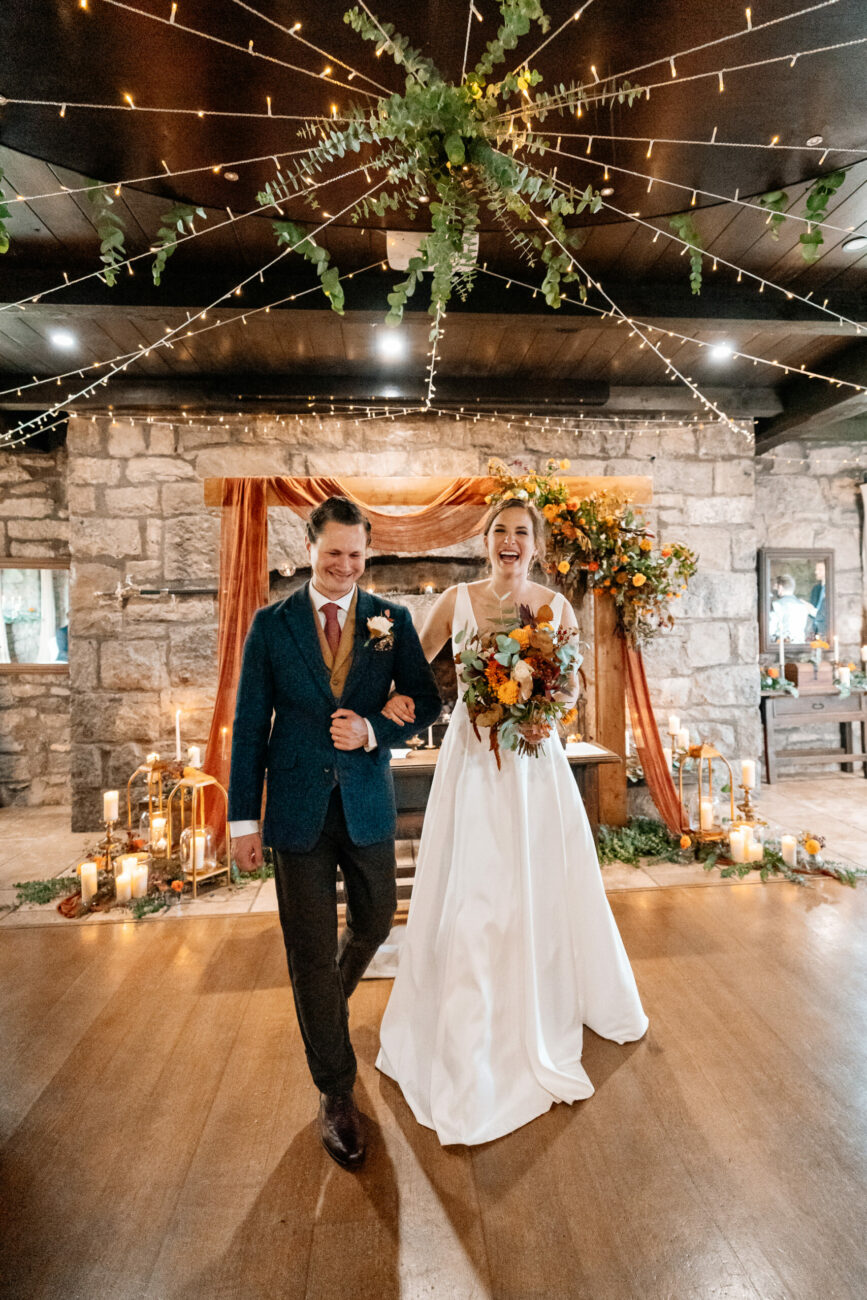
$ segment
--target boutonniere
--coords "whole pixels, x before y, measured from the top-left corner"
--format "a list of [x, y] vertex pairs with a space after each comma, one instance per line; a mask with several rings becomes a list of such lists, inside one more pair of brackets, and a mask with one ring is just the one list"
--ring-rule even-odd
[[384, 651], [392, 649], [394, 645], [394, 625], [390, 615], [390, 610], [387, 609], [384, 615], [378, 615], [367, 619], [367, 627], [369, 636], [364, 647], [371, 646], [377, 651]]

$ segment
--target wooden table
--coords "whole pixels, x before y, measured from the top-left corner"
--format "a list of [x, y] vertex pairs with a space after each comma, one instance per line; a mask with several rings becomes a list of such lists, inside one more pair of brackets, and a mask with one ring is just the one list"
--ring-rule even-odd
[[[419, 835], [435, 769], [438, 749], [413, 751], [405, 758], [391, 758], [391, 768], [394, 781], [398, 821], [397, 838], [413, 838]], [[617, 754], [601, 746], [583, 743], [580, 752], [567, 754], [571, 769], [583, 801], [594, 837], [597, 838], [599, 823], [599, 766], [623, 762]]]
[[[821, 693], [803, 693], [797, 697], [765, 691], [760, 699], [764, 736], [765, 780], [772, 784], [777, 778], [777, 761], [784, 759], [792, 763], [807, 764], [819, 761], [840, 763], [846, 772], [853, 772], [855, 762], [862, 767], [863, 774], [867, 777], [867, 757], [864, 726], [867, 721], [867, 694], [858, 692], [844, 697], [835, 690]], [[777, 731], [784, 728], [801, 727], [828, 722], [840, 723], [841, 746], [834, 749], [777, 749]], [[856, 750], [856, 728], [858, 743]]]

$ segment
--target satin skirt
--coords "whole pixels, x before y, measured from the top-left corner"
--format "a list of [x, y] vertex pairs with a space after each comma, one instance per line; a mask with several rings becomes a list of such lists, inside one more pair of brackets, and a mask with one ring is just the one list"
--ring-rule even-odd
[[537, 758], [503, 752], [499, 771], [484, 730], [477, 741], [464, 706], [458, 703], [441, 750], [425, 818], [406, 933], [400, 946], [396, 978], [382, 1025], [378, 1068], [397, 1082], [418, 1122], [436, 1131], [441, 1143], [475, 1144], [495, 1139], [538, 1117], [558, 1101], [572, 1102], [592, 1095], [593, 1086], [581, 1064], [583, 1025], [620, 1044], [641, 1038], [648, 1026], [627, 955], [604, 892], [590, 827], [565, 752], [556, 737], [548, 740]]

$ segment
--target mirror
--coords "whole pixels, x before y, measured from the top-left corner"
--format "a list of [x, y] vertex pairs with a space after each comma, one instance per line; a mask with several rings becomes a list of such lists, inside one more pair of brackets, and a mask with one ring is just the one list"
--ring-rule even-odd
[[66, 671], [68, 659], [69, 576], [68, 561], [9, 559], [0, 561], [0, 672]]
[[794, 652], [808, 649], [810, 640], [817, 637], [829, 642], [834, 632], [833, 552], [825, 550], [768, 548], [759, 551], [759, 599], [760, 649], [764, 654], [778, 650], [781, 636]]

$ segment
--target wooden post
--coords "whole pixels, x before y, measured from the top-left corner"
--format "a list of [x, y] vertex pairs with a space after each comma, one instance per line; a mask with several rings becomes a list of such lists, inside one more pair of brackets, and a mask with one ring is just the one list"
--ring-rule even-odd
[[623, 761], [620, 765], [609, 764], [599, 770], [599, 819], [601, 824], [622, 826], [627, 820], [626, 737], [626, 677], [624, 643], [617, 629], [616, 607], [613, 597], [598, 590], [594, 595], [594, 645], [596, 724], [594, 738], [597, 743], [618, 754]]

